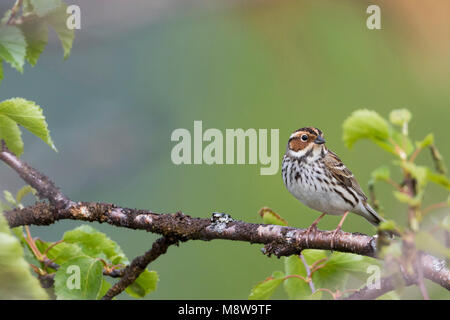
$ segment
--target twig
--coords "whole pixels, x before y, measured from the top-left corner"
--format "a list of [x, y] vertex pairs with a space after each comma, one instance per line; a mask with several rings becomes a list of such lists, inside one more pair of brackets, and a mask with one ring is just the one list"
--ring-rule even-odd
[[300, 253], [299, 256], [303, 263], [304, 264], [307, 276], [307, 279], [309, 279], [308, 283], [310, 287], [312, 293], [314, 293], [316, 290], [313, 282], [312, 275], [310, 268], [306, 260], [303, 255], [303, 254]]
[[152, 248], [143, 255], [135, 258], [128, 267], [125, 268], [124, 273], [122, 277], [114, 286], [110, 288], [102, 299], [105, 300], [110, 300], [122, 292], [138, 278], [141, 273], [145, 271], [148, 265], [153, 261], [166, 252], [169, 246], [178, 242], [177, 240], [165, 237], [161, 237], [153, 243]]
[[64, 196], [60, 191], [53, 183], [51, 180], [21, 160], [6, 147], [4, 140], [2, 140], [1, 143], [0, 159], [10, 166], [14, 170], [17, 172], [22, 179], [37, 191], [38, 196], [42, 199], [47, 199], [57, 208], [61, 209], [70, 207], [74, 203]]
[[442, 208], [448, 207], [450, 205], [446, 202], [439, 202], [441, 203], [436, 203], [429, 206], [422, 210], [422, 216], [424, 216], [431, 211]]
[[7, 25], [11, 24], [14, 18], [22, 3], [22, 0], [17, 0], [13, 6], [11, 10], [11, 13], [9, 18], [5, 25]]

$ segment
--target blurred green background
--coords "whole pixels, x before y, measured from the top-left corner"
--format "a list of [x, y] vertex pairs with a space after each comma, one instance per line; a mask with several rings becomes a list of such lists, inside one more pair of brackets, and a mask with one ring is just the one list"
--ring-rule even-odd
[[[342, 122], [357, 108], [374, 109], [386, 118], [392, 108], [409, 108], [413, 114], [410, 132], [416, 141], [433, 131], [443, 157], [449, 157], [448, 128], [450, 113], [450, 37], [449, 2], [438, 1], [428, 4], [417, 1], [375, 1], [382, 9], [382, 30], [367, 30], [366, 25], [368, 1], [126, 1], [73, 1], [69, 3], [81, 5], [82, 29], [77, 31], [72, 53], [68, 61], [62, 61], [62, 51], [54, 37], [35, 68], [27, 66], [23, 75], [5, 66], [5, 78], [0, 87], [1, 99], [18, 96], [33, 100], [42, 106], [59, 152], [55, 153], [42, 142], [26, 133], [24, 159], [50, 176], [72, 200], [112, 202], [125, 207], [152, 209], [156, 212], [167, 213], [180, 210], [193, 216], [208, 217], [215, 211], [230, 213], [234, 219], [261, 223], [257, 210], [267, 205], [285, 218], [292, 226], [307, 227], [319, 215], [298, 202], [284, 187], [280, 172], [272, 176], [260, 176], [259, 165], [173, 165], [170, 158], [172, 131], [177, 128], [193, 129], [193, 120], [202, 120], [204, 130], [208, 128], [280, 128], [280, 159], [292, 130], [312, 124], [325, 132], [329, 148], [337, 153], [357, 177], [365, 191], [372, 170], [394, 159], [369, 142], [360, 142], [350, 151], [342, 143]], [[282, 260], [261, 255], [260, 245], [216, 240], [212, 243], [192, 241], [173, 248], [150, 266], [161, 275], [158, 290], [147, 297], [151, 299], [246, 299], [253, 285], [270, 275], [274, 269], [283, 269]], [[98, 228], [118, 242], [130, 258], [147, 251], [157, 235], [96, 224]], [[377, 193], [387, 217], [405, 223], [405, 208], [394, 200], [389, 186], [377, 185]], [[75, 222], [61, 222], [48, 227], [32, 227], [32, 234], [46, 240], [57, 240], [67, 230], [80, 224]], [[0, 188], [15, 191], [24, 184], [10, 169], [2, 164]], [[359, 216], [350, 216], [344, 225], [346, 231], [374, 234], [372, 226]], [[430, 203], [446, 199], [447, 193], [431, 185], [426, 201]], [[321, 221], [319, 229], [333, 229], [340, 219], [330, 216]], [[449, 298], [448, 292], [429, 285], [433, 298]], [[408, 297], [421, 297], [417, 288], [409, 288]], [[429, 154], [423, 153], [418, 162], [430, 163]], [[0, 7], [2, 13], [14, 3], [5, 1]], [[284, 298], [281, 288], [275, 298]]]

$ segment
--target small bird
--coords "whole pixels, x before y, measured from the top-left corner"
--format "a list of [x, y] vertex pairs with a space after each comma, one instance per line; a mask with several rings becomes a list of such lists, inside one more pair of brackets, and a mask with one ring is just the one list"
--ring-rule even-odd
[[304, 127], [293, 132], [289, 139], [282, 163], [282, 175], [284, 183], [291, 194], [300, 201], [309, 207], [322, 213], [307, 230], [307, 242], [311, 231], [316, 231], [318, 222], [327, 214], [343, 216], [333, 234], [332, 243], [333, 248], [335, 235], [341, 230], [344, 220], [350, 211], [363, 217], [377, 227], [381, 221], [385, 221], [367, 202], [367, 198], [354, 176], [337, 155], [326, 147], [322, 131], [314, 127]]

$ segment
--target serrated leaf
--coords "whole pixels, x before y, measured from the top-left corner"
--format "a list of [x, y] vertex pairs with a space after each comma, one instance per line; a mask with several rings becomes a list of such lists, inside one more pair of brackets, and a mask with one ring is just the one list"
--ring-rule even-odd
[[423, 140], [419, 141], [416, 142], [416, 147], [420, 149], [422, 149], [431, 145], [434, 143], [434, 135], [431, 133], [427, 135]]
[[20, 29], [14, 26], [0, 26], [0, 57], [20, 72], [23, 72], [23, 66], [25, 61], [26, 49], [27, 44], [25, 38], [22, 33]]
[[351, 148], [356, 141], [362, 139], [370, 139], [376, 141], [386, 141], [389, 136], [389, 126], [386, 120], [381, 117], [377, 112], [365, 109], [354, 111], [345, 121], [343, 125], [343, 139], [347, 147]]
[[403, 126], [404, 124], [409, 122], [411, 120], [412, 116], [410, 111], [406, 109], [395, 109], [390, 112], [389, 117], [390, 122], [394, 124], [399, 126]]
[[103, 233], [87, 225], [83, 225], [73, 230], [66, 232], [63, 237], [64, 243], [72, 243], [78, 245], [87, 256], [104, 259], [115, 265], [118, 264], [127, 264], [128, 260], [118, 244]]
[[24, 251], [18, 239], [13, 235], [12, 235], [7, 222], [1, 211], [0, 214], [0, 300], [27, 299], [47, 299], [48, 297], [44, 290], [41, 287], [37, 278], [33, 277], [28, 264], [24, 258]]
[[33, 12], [42, 17], [58, 8], [62, 5], [62, 1], [60, 0], [29, 0], [29, 2], [32, 6], [33, 8]]
[[7, 117], [0, 114], [0, 139], [4, 140], [7, 146], [13, 153], [17, 155], [21, 155], [23, 151], [23, 141], [21, 136], [21, 132], [16, 122]]
[[126, 293], [133, 297], [138, 298], [143, 298], [148, 294], [156, 290], [157, 286], [158, 278], [158, 274], [154, 271], [150, 271], [146, 269], [143, 273], [140, 274], [136, 281], [126, 288]]
[[[283, 282], [284, 289], [290, 299], [301, 300], [306, 299], [312, 294], [309, 284], [305, 281], [300, 278], [288, 278]], [[307, 277], [305, 268], [303, 263], [298, 255], [293, 255], [286, 258], [284, 262], [285, 266], [285, 275], [299, 275], [305, 278]]]
[[270, 298], [276, 289], [283, 281], [284, 277], [284, 273], [280, 271], [275, 271], [272, 276], [259, 283], [253, 287], [249, 296], [249, 300], [266, 300]]
[[55, 274], [55, 284], [54, 286], [57, 299], [68, 300], [92, 300], [97, 298], [102, 287], [103, 275], [102, 277], [103, 265], [99, 260], [84, 256], [71, 259], [62, 264]]
[[64, 59], [67, 59], [70, 54], [74, 38], [74, 30], [67, 28], [67, 20], [69, 16], [66, 11], [67, 10], [67, 6], [64, 2], [60, 7], [48, 14], [45, 19], [48, 23], [56, 32], [61, 42], [63, 48], [64, 54]]
[[36, 64], [39, 57], [44, 50], [47, 44], [48, 38], [48, 28], [47, 24], [44, 20], [40, 19], [24, 19], [21, 29], [25, 37], [27, 44], [26, 54], [26, 58], [33, 67]]
[[272, 210], [270, 208], [264, 207], [259, 211], [260, 216], [262, 217], [265, 224], [270, 224], [286, 226], [288, 225], [287, 221], [280, 216]]
[[423, 231], [420, 231], [415, 234], [414, 241], [417, 248], [426, 252], [433, 253], [431, 254], [441, 255], [447, 258], [450, 258], [450, 248], [448, 248], [435, 239], [432, 235], [428, 233]]
[[[20, 135], [20, 131], [16, 132], [17, 128], [12, 125], [11, 121], [22, 126], [41, 139], [56, 151], [56, 148], [50, 136], [46, 121], [41, 108], [33, 102], [20, 98], [13, 98], [0, 102], [0, 133], [0, 138], [4, 139], [8, 147], [12, 151], [17, 155], [20, 155], [23, 151], [23, 143]], [[5, 130], [1, 130], [1, 126], [5, 126]], [[9, 122], [1, 118], [6, 118], [10, 120]], [[9, 139], [10, 144], [7, 143]]]

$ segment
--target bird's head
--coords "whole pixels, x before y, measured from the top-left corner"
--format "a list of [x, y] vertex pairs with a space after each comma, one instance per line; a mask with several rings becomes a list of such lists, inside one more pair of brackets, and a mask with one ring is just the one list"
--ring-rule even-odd
[[293, 132], [290, 137], [288, 143], [286, 153], [291, 156], [299, 158], [306, 155], [314, 156], [317, 152], [321, 152], [325, 143], [323, 136], [323, 132], [319, 129], [314, 127], [304, 127]]

